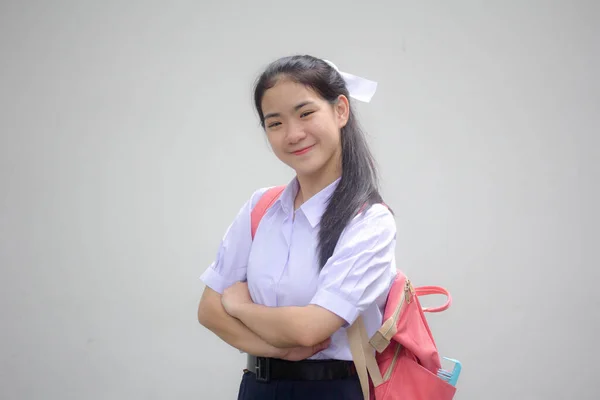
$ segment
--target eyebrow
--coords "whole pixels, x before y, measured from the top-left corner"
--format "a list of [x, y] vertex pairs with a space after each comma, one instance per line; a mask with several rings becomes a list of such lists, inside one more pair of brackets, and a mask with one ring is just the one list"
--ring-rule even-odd
[[[294, 106], [294, 110], [297, 111], [306, 105], [315, 104], [314, 102], [310, 101], [304, 101]], [[270, 114], [266, 114], [263, 118], [263, 120], [267, 120], [267, 119], [276, 117], [280, 117], [282, 115], [279, 113], [268, 113]]]

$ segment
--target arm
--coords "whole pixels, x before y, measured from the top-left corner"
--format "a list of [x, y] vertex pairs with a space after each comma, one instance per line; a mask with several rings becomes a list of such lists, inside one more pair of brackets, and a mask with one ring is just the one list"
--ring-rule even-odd
[[198, 310], [198, 319], [201, 324], [214, 333], [224, 341], [234, 347], [251, 355], [266, 357], [283, 357], [283, 351], [267, 343], [249, 329], [241, 322], [226, 313], [221, 303], [221, 295], [208, 287], [206, 287], [203, 293]]
[[264, 340], [278, 347], [298, 345], [309, 346], [328, 338], [341, 328], [352, 324], [361, 313], [386, 294], [395, 275], [394, 257], [396, 238], [395, 222], [391, 214], [384, 206], [373, 206], [363, 215], [356, 217], [348, 226], [341, 237], [335, 251], [321, 271], [317, 291], [309, 305], [302, 307], [268, 307], [254, 304], [251, 300], [245, 283], [237, 283], [225, 290], [222, 300], [225, 309], [228, 313], [241, 321]]
[[280, 358], [292, 361], [304, 360], [328, 347], [331, 340], [326, 340], [311, 346], [298, 346], [294, 347], [278, 348], [266, 342], [238, 320], [232, 317], [225, 312], [221, 303], [221, 295], [213, 290], [207, 287], [202, 296], [198, 310], [198, 319], [201, 324], [210, 330], [227, 343], [236, 348], [245, 352], [256, 356]]
[[255, 356], [263, 356], [274, 357], [280, 355], [281, 351], [263, 340], [252, 332], [239, 321], [226, 313], [221, 303], [221, 295], [225, 289], [236, 282], [245, 280], [248, 259], [252, 243], [251, 233], [251, 211], [267, 188], [256, 190], [251, 197], [241, 208], [222, 239], [215, 260], [202, 275], [201, 279], [206, 285], [198, 307], [198, 319], [200, 323], [230, 345]]
[[257, 334], [267, 342], [279, 347], [305, 346], [310, 347], [326, 340], [334, 334], [346, 322], [335, 314], [319, 306], [311, 305], [300, 307], [270, 307], [249, 303], [243, 303], [231, 308], [231, 315], [243, 322], [249, 329]]

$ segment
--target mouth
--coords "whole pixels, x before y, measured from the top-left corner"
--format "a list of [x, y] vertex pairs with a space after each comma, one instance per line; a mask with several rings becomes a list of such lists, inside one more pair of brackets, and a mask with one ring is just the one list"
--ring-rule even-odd
[[292, 154], [297, 155], [301, 155], [306, 153], [311, 150], [314, 146], [315, 145], [311, 145], [311, 146], [306, 147], [302, 149], [292, 152]]

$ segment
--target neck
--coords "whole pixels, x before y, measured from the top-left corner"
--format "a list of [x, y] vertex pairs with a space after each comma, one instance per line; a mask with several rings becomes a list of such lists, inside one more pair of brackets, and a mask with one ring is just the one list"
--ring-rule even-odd
[[338, 179], [341, 175], [341, 161], [324, 166], [322, 170], [310, 175], [302, 175], [298, 174], [297, 177], [299, 185], [299, 188], [295, 203], [296, 208], [301, 206], [305, 202]]

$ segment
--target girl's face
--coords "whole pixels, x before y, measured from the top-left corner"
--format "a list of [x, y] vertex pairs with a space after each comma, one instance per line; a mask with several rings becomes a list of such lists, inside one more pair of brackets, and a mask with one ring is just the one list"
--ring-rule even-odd
[[323, 99], [311, 89], [286, 79], [279, 79], [276, 85], [265, 92], [262, 101], [262, 108], [266, 133], [271, 146], [277, 157], [286, 164], [295, 170], [298, 176], [311, 176], [328, 171], [339, 171], [341, 167], [341, 129], [347, 122], [349, 114], [349, 106], [347, 98], [341, 94], [336, 104], [332, 105]]

